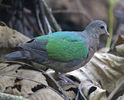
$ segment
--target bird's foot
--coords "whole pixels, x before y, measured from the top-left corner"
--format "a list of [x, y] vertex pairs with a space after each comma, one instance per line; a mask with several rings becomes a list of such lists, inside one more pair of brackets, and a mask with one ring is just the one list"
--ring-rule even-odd
[[63, 84], [69, 84], [76, 85], [77, 87], [77, 83], [72, 80], [64, 75], [65, 74], [60, 74], [57, 76], [61, 79], [63, 79], [61, 80], [65, 83]]

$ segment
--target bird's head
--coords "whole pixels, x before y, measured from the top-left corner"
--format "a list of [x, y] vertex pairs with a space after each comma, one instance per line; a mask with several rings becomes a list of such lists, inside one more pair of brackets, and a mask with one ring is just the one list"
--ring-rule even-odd
[[97, 34], [99, 36], [104, 34], [109, 37], [109, 34], [107, 30], [107, 26], [104, 21], [100, 20], [95, 20], [91, 22], [86, 28], [87, 31], [90, 31], [91, 34]]

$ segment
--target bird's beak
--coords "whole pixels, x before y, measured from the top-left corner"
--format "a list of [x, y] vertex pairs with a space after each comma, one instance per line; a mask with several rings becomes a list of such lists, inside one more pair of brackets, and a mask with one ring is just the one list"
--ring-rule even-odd
[[108, 38], [110, 35], [107, 30], [107, 28], [105, 34]]
[[104, 34], [107, 36], [108, 38], [110, 35], [108, 32]]

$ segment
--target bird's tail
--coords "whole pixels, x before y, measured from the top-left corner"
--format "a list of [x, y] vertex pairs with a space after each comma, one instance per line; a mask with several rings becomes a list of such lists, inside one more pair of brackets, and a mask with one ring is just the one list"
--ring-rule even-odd
[[30, 60], [32, 59], [31, 53], [28, 51], [20, 50], [22, 51], [18, 51], [10, 53], [6, 55], [5, 54], [5, 59], [12, 60], [21, 60], [25, 59]]

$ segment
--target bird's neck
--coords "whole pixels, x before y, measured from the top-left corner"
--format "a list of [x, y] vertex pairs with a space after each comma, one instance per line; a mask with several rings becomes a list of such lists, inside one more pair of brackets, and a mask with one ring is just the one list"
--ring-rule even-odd
[[86, 30], [85, 31], [87, 32], [84, 32], [88, 34], [86, 35], [95, 39], [99, 39], [99, 33], [96, 29], [92, 28], [94, 29]]
[[88, 47], [94, 48], [95, 51], [97, 51], [97, 49], [99, 46], [99, 36], [97, 32], [95, 31], [87, 31], [86, 29], [84, 33], [83, 31], [85, 38], [86, 44], [90, 46]]

